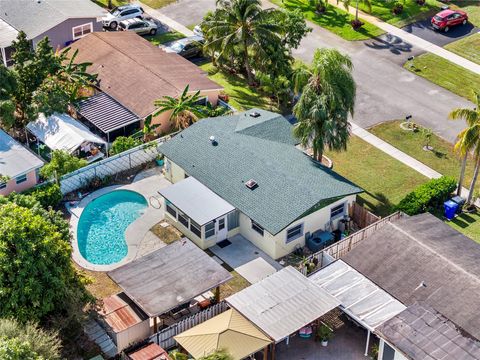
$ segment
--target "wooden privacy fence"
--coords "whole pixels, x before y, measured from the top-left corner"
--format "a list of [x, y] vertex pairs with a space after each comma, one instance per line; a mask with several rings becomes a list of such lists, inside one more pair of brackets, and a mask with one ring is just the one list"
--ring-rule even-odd
[[150, 341], [154, 342], [161, 347], [165, 349], [169, 349], [176, 346], [177, 344], [173, 337], [216, 316], [228, 310], [227, 302], [223, 301], [178, 322], [156, 333], [150, 337]]
[[[349, 236], [327, 247], [322, 250], [307, 257], [298, 268], [301, 273], [306, 276], [310, 272], [327, 265], [329, 263], [324, 263], [326, 258], [338, 259], [346, 254], [360, 242], [368, 237], [382, 227], [387, 223], [394, 221], [405, 215], [403, 212], [397, 212], [385, 217]], [[315, 264], [315, 268], [313, 269], [307, 266], [311, 263]]]
[[353, 202], [349, 208], [349, 214], [352, 219], [360, 228], [364, 228], [380, 220], [382, 218], [372, 213], [362, 206], [357, 203], [358, 202]]

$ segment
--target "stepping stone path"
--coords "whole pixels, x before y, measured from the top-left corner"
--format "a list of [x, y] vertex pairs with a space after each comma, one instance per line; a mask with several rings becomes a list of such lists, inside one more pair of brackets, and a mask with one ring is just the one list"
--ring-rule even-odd
[[90, 340], [96, 343], [100, 347], [103, 354], [108, 358], [114, 357], [118, 353], [117, 348], [113, 341], [109, 336], [103, 327], [100, 326], [94, 319], [90, 319], [84, 327], [84, 331]]

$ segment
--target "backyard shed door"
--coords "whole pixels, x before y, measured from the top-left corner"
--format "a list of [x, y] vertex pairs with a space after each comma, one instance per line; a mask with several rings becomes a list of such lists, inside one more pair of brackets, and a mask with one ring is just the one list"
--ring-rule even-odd
[[223, 216], [223, 217], [217, 219], [216, 223], [217, 229], [217, 242], [219, 242], [225, 240], [227, 237], [228, 230], [227, 227], [227, 216]]

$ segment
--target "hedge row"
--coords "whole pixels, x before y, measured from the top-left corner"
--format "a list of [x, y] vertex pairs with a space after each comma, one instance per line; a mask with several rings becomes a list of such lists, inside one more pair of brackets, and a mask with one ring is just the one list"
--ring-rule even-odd
[[51, 183], [46, 185], [37, 187], [30, 190], [25, 193], [26, 195], [30, 195], [36, 199], [44, 208], [53, 207], [59, 204], [63, 197], [59, 185], [55, 183]]
[[457, 188], [457, 184], [454, 178], [442, 176], [441, 178], [431, 180], [426, 183], [419, 186], [404, 197], [397, 206], [397, 210], [401, 211], [409, 215], [414, 215], [428, 211], [432, 209], [439, 208]]

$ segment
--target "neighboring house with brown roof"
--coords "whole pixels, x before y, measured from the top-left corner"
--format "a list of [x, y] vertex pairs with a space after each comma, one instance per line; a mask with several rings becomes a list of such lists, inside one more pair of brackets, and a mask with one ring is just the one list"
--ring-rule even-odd
[[[88, 68], [89, 72], [98, 74], [98, 89], [106, 94], [141, 119], [143, 119], [155, 111], [154, 101], [165, 96], [178, 97], [189, 84], [191, 93], [198, 91], [210, 102], [215, 105], [222, 87], [208, 78], [205, 72], [195, 65], [177, 54], [168, 53], [132, 32], [103, 32], [99, 33], [93, 33], [72, 44], [72, 51], [79, 50], [77, 62], [89, 62], [93, 64]], [[154, 119], [154, 123], [161, 124], [161, 131], [166, 131], [170, 128], [169, 113], [164, 113]]]
[[[432, 308], [438, 313], [425, 315], [426, 310], [417, 309], [413, 312], [422, 313], [412, 320], [412, 312], [406, 312], [381, 332], [392, 345], [404, 348], [402, 357], [387, 347], [384, 353], [378, 358], [383, 360], [396, 359], [469, 359], [473, 357], [452, 356], [442, 357], [437, 348], [425, 356], [422, 355], [426, 348], [415, 351], [415, 347], [409, 342], [419, 341], [420, 331], [415, 326], [431, 326], [429, 334], [438, 336], [437, 346], [443, 347], [446, 342], [459, 337], [450, 330], [451, 339], [442, 334], [443, 328], [433, 328], [434, 323], [448, 319], [450, 325], [460, 328], [463, 338], [474, 338], [477, 349], [480, 338], [480, 260], [480, 245], [430, 214], [427, 213], [410, 217], [405, 217], [393, 223], [389, 223], [359, 243], [341, 259], [347, 263], [404, 304], [410, 307], [420, 303], [423, 307]], [[400, 332], [404, 338], [396, 338], [395, 332]], [[467, 343], [463, 350], [472, 348]]]

